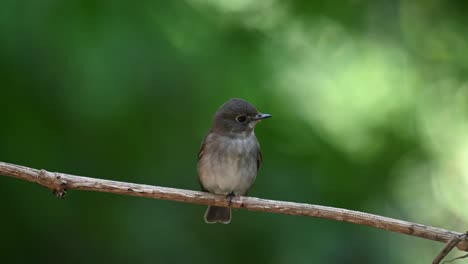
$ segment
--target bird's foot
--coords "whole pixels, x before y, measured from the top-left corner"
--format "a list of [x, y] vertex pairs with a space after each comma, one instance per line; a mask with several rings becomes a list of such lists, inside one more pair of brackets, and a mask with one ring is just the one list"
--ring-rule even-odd
[[228, 201], [228, 206], [231, 206], [232, 202], [232, 199], [236, 197], [236, 196], [234, 192], [230, 192], [226, 197]]

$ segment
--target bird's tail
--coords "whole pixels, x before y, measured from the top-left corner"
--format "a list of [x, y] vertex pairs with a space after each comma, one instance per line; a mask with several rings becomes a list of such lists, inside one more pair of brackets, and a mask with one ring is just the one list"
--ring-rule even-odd
[[210, 206], [209, 205], [204, 216], [204, 219], [206, 223], [212, 224], [218, 222], [225, 224], [228, 224], [231, 220], [231, 209], [226, 207]]

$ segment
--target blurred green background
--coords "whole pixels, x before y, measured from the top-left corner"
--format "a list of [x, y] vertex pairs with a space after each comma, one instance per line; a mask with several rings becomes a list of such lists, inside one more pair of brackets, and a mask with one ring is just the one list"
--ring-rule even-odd
[[[419, 0], [383, 1], [346, 0], [342, 1], [219, 0], [156, 1], [25, 1], [3, 0], [0, 4], [0, 94], [1, 101], [0, 161], [77, 175], [197, 190], [196, 159], [200, 142], [210, 125], [212, 115], [223, 102], [232, 97], [244, 98], [274, 117], [257, 126], [256, 133], [262, 146], [264, 163], [250, 196], [348, 208], [461, 231], [467, 231], [468, 143], [468, 21], [466, 1]], [[69, 191], [65, 200], [55, 199], [48, 189], [8, 177], [0, 177], [1, 218], [0, 260], [6, 263], [371, 263], [429, 263], [444, 244], [356, 225], [320, 219], [236, 210], [230, 225], [206, 225], [203, 221], [204, 206], [91, 192]]]

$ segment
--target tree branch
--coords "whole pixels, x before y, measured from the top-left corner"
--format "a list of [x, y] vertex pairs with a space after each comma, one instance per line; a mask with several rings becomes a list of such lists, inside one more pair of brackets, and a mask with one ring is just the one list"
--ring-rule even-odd
[[[0, 174], [40, 184], [52, 190], [57, 196], [62, 197], [67, 189], [94, 191], [175, 201], [195, 204], [212, 205], [229, 207], [227, 199], [223, 196], [202, 192], [164, 187], [154, 186], [91, 178], [41, 170], [7, 163], [0, 162]], [[317, 205], [270, 200], [244, 196], [232, 199], [230, 207], [247, 210], [294, 215], [299, 215], [323, 218], [363, 225], [418, 237], [444, 243], [458, 239], [456, 247], [463, 251], [468, 251], [468, 242], [466, 236], [462, 233], [391, 218], [357, 211]]]

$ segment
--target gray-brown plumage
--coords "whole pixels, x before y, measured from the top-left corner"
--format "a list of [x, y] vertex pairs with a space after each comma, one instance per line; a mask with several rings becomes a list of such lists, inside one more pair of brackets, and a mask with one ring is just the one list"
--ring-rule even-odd
[[[238, 196], [245, 195], [254, 183], [259, 168], [262, 160], [259, 144], [255, 136], [254, 131], [255, 125], [261, 120], [272, 116], [271, 115], [259, 113], [256, 108], [245, 100], [235, 98], [229, 100], [221, 106], [215, 114], [211, 129], [204, 139], [198, 157], [198, 171], [199, 179], [202, 190], [207, 192], [229, 196]], [[213, 206], [209, 206], [205, 214], [205, 221], [208, 223], [214, 223], [219, 222], [227, 224], [231, 219], [231, 212], [230, 208]]]

